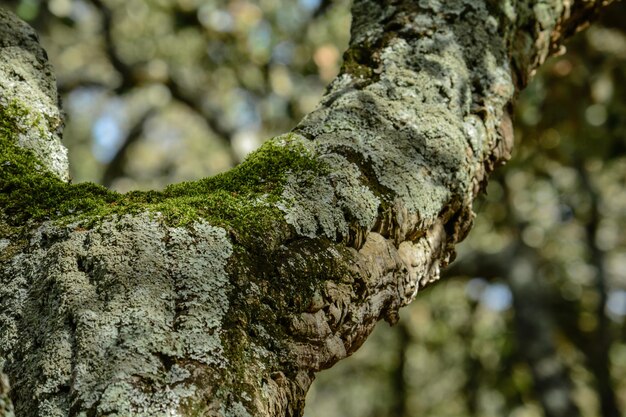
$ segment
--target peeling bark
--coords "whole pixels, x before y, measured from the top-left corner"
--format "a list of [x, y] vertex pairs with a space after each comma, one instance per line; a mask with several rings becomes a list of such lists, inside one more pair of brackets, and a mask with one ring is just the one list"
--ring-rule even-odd
[[[607, 2], [595, 1], [390, 1], [355, 0], [351, 44], [344, 57], [344, 67], [317, 108], [289, 134], [280, 136], [234, 171], [219, 178], [157, 192], [121, 196], [65, 184], [65, 150], [55, 144], [60, 121], [52, 75], [30, 29], [6, 13], [0, 13], [1, 110], [3, 151], [22, 159], [1, 161], [0, 195], [22, 196], [42, 184], [53, 184], [56, 194], [90, 197], [79, 209], [47, 207], [48, 212], [22, 207], [29, 215], [18, 215], [19, 204], [9, 200], [0, 210], [0, 360], [12, 386], [10, 393], [18, 416], [296, 416], [302, 413], [305, 394], [316, 373], [357, 350], [380, 318], [395, 323], [399, 308], [409, 303], [420, 289], [439, 278], [439, 272], [454, 256], [454, 245], [467, 235], [473, 218], [472, 201], [485, 185], [490, 172], [509, 158], [513, 142], [510, 113], [514, 96], [549, 54], [559, 50], [563, 39], [588, 21]], [[33, 157], [44, 167], [22, 182], [20, 166], [32, 166]], [[16, 148], [33, 150], [26, 158]], [[16, 75], [12, 65], [25, 69]], [[43, 100], [28, 101], [34, 93]], [[171, 218], [186, 218], [182, 225]]]

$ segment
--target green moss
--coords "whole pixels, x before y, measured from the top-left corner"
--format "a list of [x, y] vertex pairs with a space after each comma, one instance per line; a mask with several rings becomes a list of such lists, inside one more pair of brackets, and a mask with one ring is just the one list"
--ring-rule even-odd
[[62, 181], [49, 172], [43, 165], [38, 162], [31, 151], [17, 146], [15, 137], [23, 130], [25, 115], [23, 109], [12, 105], [5, 108], [0, 117], [0, 206], [9, 223], [14, 226], [22, 224], [29, 220], [43, 220], [54, 219], [73, 214], [90, 212], [113, 203], [119, 198], [118, 194], [90, 183], [70, 185]]
[[363, 54], [360, 48], [354, 47], [347, 50], [344, 54], [343, 58], [343, 62], [341, 72], [350, 74], [355, 78], [370, 79], [374, 75], [372, 69], [367, 64], [361, 63], [364, 61]]
[[21, 107], [15, 102], [11, 102], [4, 106], [0, 104], [0, 126], [0, 136], [5, 137], [13, 137], [24, 130], [21, 127], [22, 123], [21, 122], [27, 115], [27, 111]]
[[341, 73], [346, 73], [355, 78], [365, 80], [369, 83], [378, 81], [380, 77], [380, 72], [374, 70], [381, 67], [380, 53], [384, 47], [390, 44], [398, 35], [392, 31], [389, 31], [380, 37], [375, 38], [373, 42], [368, 40], [368, 41], [358, 45], [354, 44], [344, 53]]
[[282, 212], [273, 204], [279, 200], [287, 176], [291, 173], [300, 172], [304, 175], [322, 175], [327, 168], [290, 135], [281, 138], [284, 144], [278, 144], [270, 141], [248, 157], [244, 163], [228, 172], [206, 179], [169, 186], [164, 191], [134, 192], [123, 195], [91, 183], [67, 184], [48, 172], [36, 159], [33, 152], [15, 145], [16, 135], [20, 134], [28, 113], [16, 103], [0, 109], [0, 207], [10, 225], [19, 226], [29, 221], [57, 220], [64, 222], [84, 220], [87, 225], [107, 215], [133, 213], [143, 211], [160, 212], [168, 224], [179, 226], [188, 224], [199, 218], [203, 218], [215, 225], [227, 228], [238, 240], [243, 241], [256, 237], [260, 239], [265, 232], [273, 229], [272, 224], [282, 217]]

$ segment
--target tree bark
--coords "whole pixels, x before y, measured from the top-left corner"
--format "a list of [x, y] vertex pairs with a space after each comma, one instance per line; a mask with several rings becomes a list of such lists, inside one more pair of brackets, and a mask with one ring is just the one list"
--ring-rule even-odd
[[608, 2], [604, 1], [356, 0], [353, 7], [352, 39], [340, 73], [317, 108], [290, 133], [273, 139], [234, 170], [213, 178], [168, 187], [165, 191], [120, 195], [89, 184], [69, 185], [64, 147], [59, 144], [61, 120], [52, 73], [31, 29], [4, 11], [0, 13], [0, 361], [12, 387], [10, 394], [17, 416], [301, 416], [305, 394], [316, 373], [357, 350], [380, 318], [396, 322], [398, 309], [410, 302], [421, 288], [439, 279], [439, 271], [454, 257], [454, 247], [471, 229], [472, 201], [484, 186], [489, 172], [508, 158], [514, 141], [509, 113], [515, 95], [546, 57], [558, 50], [564, 38], [586, 23]]

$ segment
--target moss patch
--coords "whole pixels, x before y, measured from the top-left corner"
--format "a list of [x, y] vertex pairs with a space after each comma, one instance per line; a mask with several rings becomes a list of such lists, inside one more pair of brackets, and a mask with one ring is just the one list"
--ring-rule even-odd
[[120, 194], [91, 183], [67, 184], [48, 172], [31, 151], [16, 145], [16, 138], [27, 115], [25, 109], [14, 104], [0, 109], [0, 209], [11, 226], [20, 226], [29, 221], [55, 220], [64, 222], [83, 221], [87, 227], [107, 215], [132, 213], [148, 211], [161, 213], [168, 224], [176, 226], [186, 225], [202, 217], [214, 225], [225, 227], [239, 240], [244, 241], [272, 230], [276, 220], [284, 218], [282, 212], [274, 205], [280, 198], [287, 176], [293, 173], [305, 175], [324, 175], [328, 169], [290, 135], [282, 136], [280, 143], [270, 141], [248, 157], [245, 162], [228, 172], [198, 181], [171, 185], [163, 191], [134, 192]]
[[11, 226], [19, 226], [29, 220], [46, 220], [59, 218], [76, 213], [92, 212], [116, 201], [119, 195], [104, 188], [90, 183], [70, 185], [60, 180], [46, 169], [36, 158], [33, 152], [16, 145], [18, 135], [24, 133], [29, 127], [28, 111], [15, 102], [0, 108], [0, 209]]
[[249, 156], [242, 164], [223, 174], [197, 181], [168, 186], [160, 195], [164, 198], [155, 205], [155, 209], [162, 212], [172, 223], [185, 224], [200, 216], [217, 225], [230, 227], [240, 234], [247, 235], [260, 233], [277, 219], [283, 219], [283, 213], [274, 205], [280, 198], [288, 176], [294, 172], [303, 176], [326, 175], [328, 168], [301, 145], [297, 144], [292, 135], [287, 135], [284, 146], [271, 141]]

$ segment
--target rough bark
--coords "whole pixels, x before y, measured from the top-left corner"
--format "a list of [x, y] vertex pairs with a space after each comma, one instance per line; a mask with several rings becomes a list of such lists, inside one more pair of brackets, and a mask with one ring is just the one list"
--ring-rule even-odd
[[317, 108], [290, 133], [273, 139], [239, 167], [219, 177], [168, 187], [165, 191], [119, 195], [92, 185], [66, 183], [65, 150], [58, 143], [60, 120], [52, 74], [30, 28], [0, 11], [0, 158], [0, 360], [12, 386], [10, 393], [17, 416], [296, 416], [302, 413], [304, 396], [315, 374], [358, 349], [379, 319], [396, 322], [398, 309], [411, 301], [420, 288], [438, 279], [440, 270], [454, 255], [454, 245], [470, 231], [473, 204], [490, 171], [509, 157], [513, 141], [509, 111], [516, 92], [550, 53], [558, 50], [564, 37], [585, 24], [607, 1], [526, 1], [462, 0], [378, 1], [356, 0], [353, 7], [352, 41], [341, 72]]

